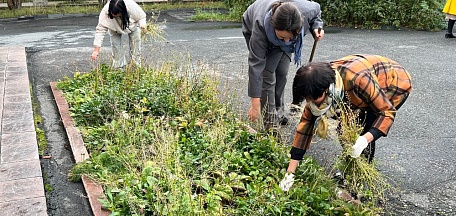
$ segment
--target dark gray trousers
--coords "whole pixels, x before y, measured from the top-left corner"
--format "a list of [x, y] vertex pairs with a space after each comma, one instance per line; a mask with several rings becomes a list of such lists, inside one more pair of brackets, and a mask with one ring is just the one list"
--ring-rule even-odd
[[270, 129], [272, 127], [277, 127], [279, 124], [279, 118], [284, 116], [284, 92], [285, 86], [287, 82], [287, 76], [291, 60], [291, 54], [284, 53], [281, 49], [275, 49], [269, 51], [266, 56], [266, 66], [263, 72], [263, 80], [262, 89], [261, 104], [263, 117], [263, 121], [266, 129]]

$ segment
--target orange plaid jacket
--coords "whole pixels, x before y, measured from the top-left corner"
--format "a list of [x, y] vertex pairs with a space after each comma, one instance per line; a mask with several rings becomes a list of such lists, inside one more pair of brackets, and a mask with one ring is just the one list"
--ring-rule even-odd
[[[344, 57], [340, 59], [330, 62], [333, 69], [339, 71], [343, 81], [344, 90], [346, 94], [344, 100], [350, 100], [351, 108], [355, 109], [366, 110], [370, 109], [377, 113], [377, 118], [371, 127], [377, 129], [386, 136], [394, 121], [397, 106], [405, 101], [412, 89], [410, 74], [400, 65], [396, 62], [388, 58], [376, 55], [362, 54], [357, 54]], [[293, 147], [308, 150], [315, 130], [314, 126], [317, 117], [312, 115], [309, 105], [306, 105], [296, 132], [293, 143]]]

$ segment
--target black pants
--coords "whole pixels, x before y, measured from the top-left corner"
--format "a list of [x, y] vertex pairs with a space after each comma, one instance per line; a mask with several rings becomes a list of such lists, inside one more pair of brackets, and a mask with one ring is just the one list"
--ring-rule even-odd
[[[369, 110], [365, 111], [361, 111], [359, 114], [358, 118], [359, 122], [364, 124], [363, 131], [361, 135], [363, 135], [369, 131], [375, 121], [377, 117], [374, 111], [372, 110]], [[375, 141], [371, 141], [368, 145], [363, 151], [361, 154], [365, 156], [368, 162], [371, 163], [374, 157], [375, 151]], [[404, 104], [408, 95], [407, 95], [403, 101], [395, 107], [397, 111], [403, 104]]]
[[[376, 117], [375, 113], [371, 110], [367, 110], [369, 111], [361, 111], [359, 114], [358, 118], [359, 122], [364, 123], [364, 125], [362, 135], [368, 132], [372, 126], [377, 117]], [[363, 151], [361, 154], [365, 156], [369, 164], [370, 163], [371, 163], [374, 157], [375, 151], [375, 141], [371, 141], [368, 145]]]

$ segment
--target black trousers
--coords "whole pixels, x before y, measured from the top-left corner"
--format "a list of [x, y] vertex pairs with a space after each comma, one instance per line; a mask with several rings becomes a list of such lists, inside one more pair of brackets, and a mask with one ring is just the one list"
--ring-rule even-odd
[[[364, 123], [363, 131], [361, 135], [363, 135], [369, 131], [376, 119], [377, 118], [375, 112], [372, 110], [369, 110], [365, 111], [361, 111], [359, 114], [358, 118], [359, 122]], [[375, 151], [375, 140], [371, 142], [370, 142], [366, 148], [365, 148], [361, 154], [365, 156], [368, 162], [371, 163], [374, 157]], [[403, 101], [395, 107], [397, 111], [404, 104], [408, 95], [407, 95]]]
[[[368, 132], [376, 119], [376, 115], [375, 114], [372, 110], [367, 110], [369, 111], [361, 111], [359, 114], [358, 118], [359, 122], [364, 122], [364, 125], [362, 135]], [[374, 157], [375, 153], [375, 141], [371, 141], [373, 142], [368, 143], [368, 145], [363, 151], [361, 154], [365, 156], [369, 164], [370, 163], [371, 163]]]

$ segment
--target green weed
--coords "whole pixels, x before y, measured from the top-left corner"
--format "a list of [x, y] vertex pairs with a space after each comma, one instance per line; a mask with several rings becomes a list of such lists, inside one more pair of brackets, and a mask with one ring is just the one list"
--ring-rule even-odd
[[288, 155], [289, 147], [277, 142], [275, 138], [269, 134], [261, 133], [251, 134], [233, 110], [232, 106], [240, 103], [228, 92], [222, 92], [220, 78], [208, 73], [204, 69], [165, 61], [161, 63], [155, 62], [156, 67], [128, 68], [124, 71], [114, 70], [104, 65], [88, 73], [75, 73], [74, 78], [66, 78], [58, 82], [58, 87], [62, 89], [75, 122], [82, 134], [86, 147], [90, 154], [90, 159], [75, 166], [72, 170], [70, 176], [72, 180], [79, 180], [80, 175], [85, 174], [101, 183], [106, 193], [102, 204], [115, 215], [311, 215], [340, 215], [349, 211], [357, 213], [362, 212], [362, 208], [341, 202], [335, 195], [335, 183], [327, 177], [323, 169], [312, 159], [306, 158], [298, 169], [294, 186], [289, 192], [284, 193], [278, 186], [288, 164]]
[[368, 163], [365, 157], [354, 158], [350, 156], [350, 153], [352, 146], [356, 141], [363, 129], [363, 122], [359, 122], [358, 113], [349, 108], [349, 104], [344, 103], [340, 103], [339, 107], [341, 111], [340, 118], [340, 123], [339, 140], [343, 148], [342, 153], [337, 160], [335, 166], [344, 173], [344, 185], [349, 192], [356, 195], [355, 200], [359, 197], [363, 196], [367, 205], [376, 211], [382, 211], [377, 206], [377, 201], [384, 201], [386, 197], [385, 193], [388, 189], [392, 189], [385, 176], [380, 173], [376, 168], [374, 163]]

